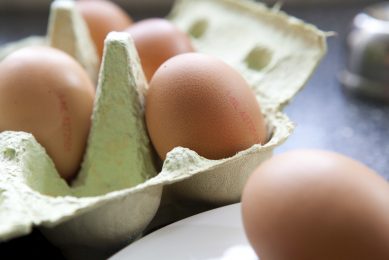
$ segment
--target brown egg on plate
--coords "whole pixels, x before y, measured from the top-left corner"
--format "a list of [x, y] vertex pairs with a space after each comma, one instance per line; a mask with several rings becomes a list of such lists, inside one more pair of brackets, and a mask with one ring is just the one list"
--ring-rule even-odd
[[189, 52], [193, 52], [194, 50], [188, 35], [182, 31], [175, 25], [171, 22], [165, 19], [159, 18], [149, 18], [135, 23], [126, 30], [133, 38], [140, 57], [142, 66], [147, 79], [150, 80], [155, 72], [163, 62], [176, 55]]
[[207, 159], [220, 159], [229, 157], [256, 144], [262, 144], [266, 142], [267, 134], [265, 122], [258, 103], [254, 94], [245, 80], [236, 70], [217, 58], [205, 54], [195, 53], [188, 53], [175, 56], [161, 65], [152, 78], [146, 98], [145, 113], [147, 126], [151, 140], [161, 159], [164, 159], [169, 151], [178, 146], [189, 148]]
[[132, 23], [132, 18], [119, 6], [113, 2], [108, 0], [80, 0], [76, 2], [76, 8], [81, 14], [87, 24], [92, 38], [96, 46], [97, 52], [101, 59], [103, 53], [104, 41], [109, 32], [114, 31], [121, 31], [129, 27]]
[[59, 173], [64, 179], [69, 180], [75, 176], [80, 166], [84, 151], [91, 122], [91, 116], [94, 98], [94, 86], [84, 69], [69, 55], [59, 50], [48, 47], [25, 47], [7, 56], [0, 64], [0, 131], [22, 131], [32, 133], [37, 140], [46, 150], [52, 159]]
[[359, 259], [364, 260], [372, 259], [379, 260], [389, 259], [389, 187], [385, 179], [361, 163], [338, 153], [316, 150], [298, 150], [287, 152], [269, 159], [256, 169], [247, 182], [242, 197], [242, 213], [245, 230], [248, 238], [260, 259], [295, 260]]

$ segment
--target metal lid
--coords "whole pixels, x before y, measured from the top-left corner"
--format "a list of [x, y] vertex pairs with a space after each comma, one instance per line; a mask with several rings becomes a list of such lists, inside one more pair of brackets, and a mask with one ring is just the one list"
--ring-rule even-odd
[[353, 23], [353, 27], [348, 36], [348, 55], [347, 68], [341, 75], [340, 80], [347, 89], [355, 93], [372, 98], [389, 101], [389, 2], [383, 2], [369, 6], [355, 16]]

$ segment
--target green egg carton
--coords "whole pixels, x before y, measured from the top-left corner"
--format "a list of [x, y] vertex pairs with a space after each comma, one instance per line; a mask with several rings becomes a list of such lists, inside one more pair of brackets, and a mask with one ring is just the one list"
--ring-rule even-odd
[[51, 242], [61, 248], [68, 258], [80, 258], [86, 254], [90, 257], [103, 258], [140, 237], [147, 231], [202, 210], [238, 202], [246, 180], [253, 170], [262, 162], [272, 156], [273, 150], [284, 142], [292, 133], [294, 125], [282, 111], [284, 107], [305, 84], [326, 52], [326, 34], [316, 28], [277, 9], [249, 0], [178, 0], [167, 18], [190, 35], [196, 51], [211, 54], [220, 58], [238, 70], [251, 86], [262, 109], [268, 128], [268, 141], [263, 145], [257, 144], [229, 158], [218, 160], [210, 160], [185, 147], [177, 147], [170, 151], [160, 170], [145, 126], [144, 117], [144, 97], [147, 93], [148, 88], [133, 41], [127, 33], [113, 32], [107, 36], [101, 67], [85, 22], [75, 8], [73, 1], [57, 0], [52, 3], [47, 37], [32, 37], [0, 47], [0, 60], [13, 51], [25, 46], [38, 45], [48, 45], [63, 50], [80, 62], [97, 86], [91, 128], [83, 163], [77, 177], [71, 185], [62, 180], [45, 150], [30, 133], [5, 131], [0, 134], [0, 242], [30, 233], [33, 227], [39, 228]]

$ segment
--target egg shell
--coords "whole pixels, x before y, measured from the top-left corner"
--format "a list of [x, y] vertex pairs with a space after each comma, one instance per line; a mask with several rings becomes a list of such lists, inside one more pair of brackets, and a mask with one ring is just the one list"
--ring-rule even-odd
[[239, 201], [243, 186], [255, 163], [259, 164], [272, 153], [273, 149], [283, 143], [291, 133], [293, 129], [293, 123], [281, 112], [283, 107], [304, 85], [316, 67], [326, 51], [325, 34], [314, 27], [275, 9], [268, 9], [265, 5], [249, 1], [218, 0], [214, 1], [202, 0], [195, 1], [187, 0], [177, 1], [169, 17], [177, 26], [192, 36], [192, 43], [197, 51], [210, 54], [218, 57], [239, 71], [249, 84], [255, 93], [268, 127], [268, 142], [263, 145], [256, 145], [229, 158], [216, 161], [211, 161], [201, 157], [195, 153], [188, 153], [182, 149], [173, 149], [165, 162], [163, 170], [168, 170], [171, 165], [183, 165], [182, 158], [189, 164], [182, 167], [182, 172], [188, 173], [188, 168], [193, 167], [191, 163], [200, 161], [204, 166], [201, 171], [205, 174], [193, 174], [194, 177], [167, 187], [168, 192], [174, 193], [176, 197], [200, 201], [217, 205], [223, 205]]
[[183, 146], [198, 152], [201, 156], [215, 160], [231, 157], [240, 151], [245, 150], [255, 144], [263, 144], [268, 140], [265, 122], [258, 103], [251, 89], [241, 75], [234, 69], [219, 59], [202, 53], [185, 53], [173, 57], [163, 63], [153, 76], [146, 96], [145, 113], [146, 124], [151, 141], [160, 158], [164, 159], [167, 153], [177, 146]]
[[247, 178], [260, 163], [272, 156], [273, 150], [279, 145], [284, 142], [292, 131], [294, 126], [286, 116], [278, 112], [277, 114], [267, 117], [268, 122], [275, 128], [268, 128], [272, 134], [271, 139], [264, 145], [257, 144], [246, 150], [240, 152], [234, 156], [229, 158], [218, 160], [211, 160], [201, 157], [197, 153], [186, 148], [178, 147], [168, 154], [163, 166], [162, 171], [188, 176], [188, 179], [174, 183], [166, 187], [166, 192], [171, 193], [174, 198], [185, 199], [191, 201], [200, 201], [207, 204], [210, 203], [214, 205], [225, 205], [240, 201], [240, 197]]
[[104, 41], [109, 32], [114, 31], [121, 31], [125, 29], [131, 25], [133, 21], [131, 17], [118, 5], [114, 1], [106, 0], [79, 0], [75, 2], [76, 8], [86, 22], [89, 29], [90, 34], [92, 38], [98, 54], [99, 58], [103, 56]]
[[5, 57], [11, 53], [24, 47], [33, 46], [45, 46], [47, 45], [47, 41], [46, 36], [30, 36], [15, 42], [11, 42], [0, 46], [0, 61], [4, 59]]
[[31, 46], [19, 50], [6, 57], [0, 64], [0, 132], [7, 130], [22, 131], [33, 133], [34, 137], [42, 144], [55, 163], [56, 167], [63, 178], [69, 181], [77, 174], [82, 160], [91, 123], [91, 116], [95, 93], [95, 88], [87, 74], [77, 61], [64, 52], [57, 49], [45, 46]]
[[155, 72], [163, 62], [176, 55], [183, 53], [194, 51], [188, 35], [180, 30], [168, 20], [161, 18], [152, 18], [148, 19], [145, 19], [133, 24], [128, 28], [126, 30], [133, 38], [138, 51], [146, 78], [150, 81]]
[[348, 157], [337, 153], [318, 150], [294, 150], [277, 155], [260, 165], [249, 178], [243, 192], [242, 201], [242, 216], [246, 234], [255, 251], [261, 259], [275, 259], [302, 260], [315, 259], [319, 260], [332, 259], [389, 259], [388, 243], [389, 239], [389, 186], [386, 180], [363, 164]]
[[76, 9], [74, 5], [74, 1], [61, 0], [57, 0], [52, 2], [50, 10], [47, 33], [47, 36], [31, 36], [16, 42], [8, 43], [0, 48], [0, 60], [4, 59], [9, 54], [21, 48], [28, 46], [50, 46], [62, 50], [77, 60], [84, 68], [88, 73], [93, 82], [97, 82], [99, 70], [99, 58], [86, 24], [81, 15]]
[[[147, 91], [147, 85], [132, 41], [124, 34], [110, 34], [106, 41], [106, 55], [110, 52], [110, 65], [102, 65], [99, 78], [91, 133], [83, 167], [74, 187], [69, 187], [57, 175], [50, 159], [32, 136], [24, 133], [6, 132], [0, 134], [0, 168], [4, 169], [0, 183], [0, 240], [4, 241], [30, 232], [33, 226], [41, 227], [48, 238], [73, 257], [82, 256], [77, 249], [81, 248], [98, 254], [102, 257], [139, 236], [144, 230], [176, 220], [180, 214], [187, 215], [187, 208], [180, 208], [180, 203], [187, 205], [209, 205], [213, 207], [238, 201], [247, 178], [256, 165], [271, 156], [273, 150], [287, 139], [293, 129], [293, 123], [281, 112], [282, 108], [305, 83], [325, 53], [325, 34], [314, 27], [275, 9], [268, 9], [264, 5], [248, 1], [214, 0], [186, 0], [177, 2], [169, 18], [182, 29], [191, 35], [196, 49], [218, 56], [241, 72], [255, 92], [267, 122], [269, 141], [262, 146], [256, 145], [232, 157], [221, 160], [207, 160], [188, 148], [177, 147], [168, 154], [161, 171], [154, 177], [146, 179], [154, 174], [147, 172], [153, 164], [152, 150], [148, 139], [122, 130], [126, 120], [130, 129], [145, 133], [142, 117], [143, 96]], [[73, 31], [74, 41], [91, 41], [87, 33], [75, 34], [81, 20], [70, 14], [70, 19], [63, 20], [63, 27]], [[125, 142], [129, 140], [140, 148], [137, 153], [129, 145], [108, 147], [100, 145], [101, 139], [107, 144], [110, 136], [115, 136], [116, 130]], [[129, 164], [118, 164], [116, 149], [129, 156], [128, 160], [143, 166], [134, 171]], [[111, 77], [112, 66], [122, 66], [130, 70], [125, 75]], [[7, 50], [37, 43], [39, 41], [27, 40], [7, 46]], [[130, 175], [141, 176], [145, 176], [145, 180], [133, 187], [134, 182], [126, 180]], [[110, 165], [103, 170], [89, 168], [87, 164]], [[128, 117], [103, 116], [107, 112], [116, 115], [111, 109]], [[66, 12], [74, 12], [74, 5], [69, 5]], [[82, 52], [83, 45], [71, 43]], [[127, 106], [137, 100], [140, 106]], [[116, 59], [122, 64], [112, 65]], [[59, 38], [65, 34], [52, 34]], [[161, 201], [162, 187], [164, 192]], [[50, 24], [56, 21], [51, 19]]]

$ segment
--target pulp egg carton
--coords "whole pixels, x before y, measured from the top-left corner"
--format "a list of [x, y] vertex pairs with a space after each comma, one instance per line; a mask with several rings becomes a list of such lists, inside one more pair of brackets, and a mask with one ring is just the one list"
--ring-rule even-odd
[[101, 66], [84, 20], [75, 8], [73, 1], [57, 0], [52, 3], [46, 37], [30, 37], [0, 48], [0, 59], [20, 47], [35, 45], [47, 45], [62, 49], [80, 62], [97, 85], [91, 128], [83, 163], [75, 181], [70, 185], [61, 179], [45, 149], [29, 133], [8, 131], [0, 133], [0, 242], [28, 234], [35, 226], [69, 258], [79, 258], [86, 254], [98, 258], [105, 257], [157, 227], [203, 210], [239, 201], [246, 179], [257, 166], [272, 155], [272, 151], [286, 140], [295, 126], [282, 111], [283, 107], [304, 85], [313, 72], [326, 51], [325, 33], [310, 25], [287, 15], [276, 7], [269, 9], [265, 5], [247, 0], [178, 0], [167, 18], [190, 35], [197, 51], [217, 56], [238, 70], [252, 87], [267, 122], [268, 140], [264, 145], [257, 144], [229, 158], [218, 160], [209, 160], [184, 147], [173, 148], [160, 168], [147, 133], [144, 118], [144, 98], [148, 88], [133, 41], [127, 33], [113, 32], [107, 36]]

